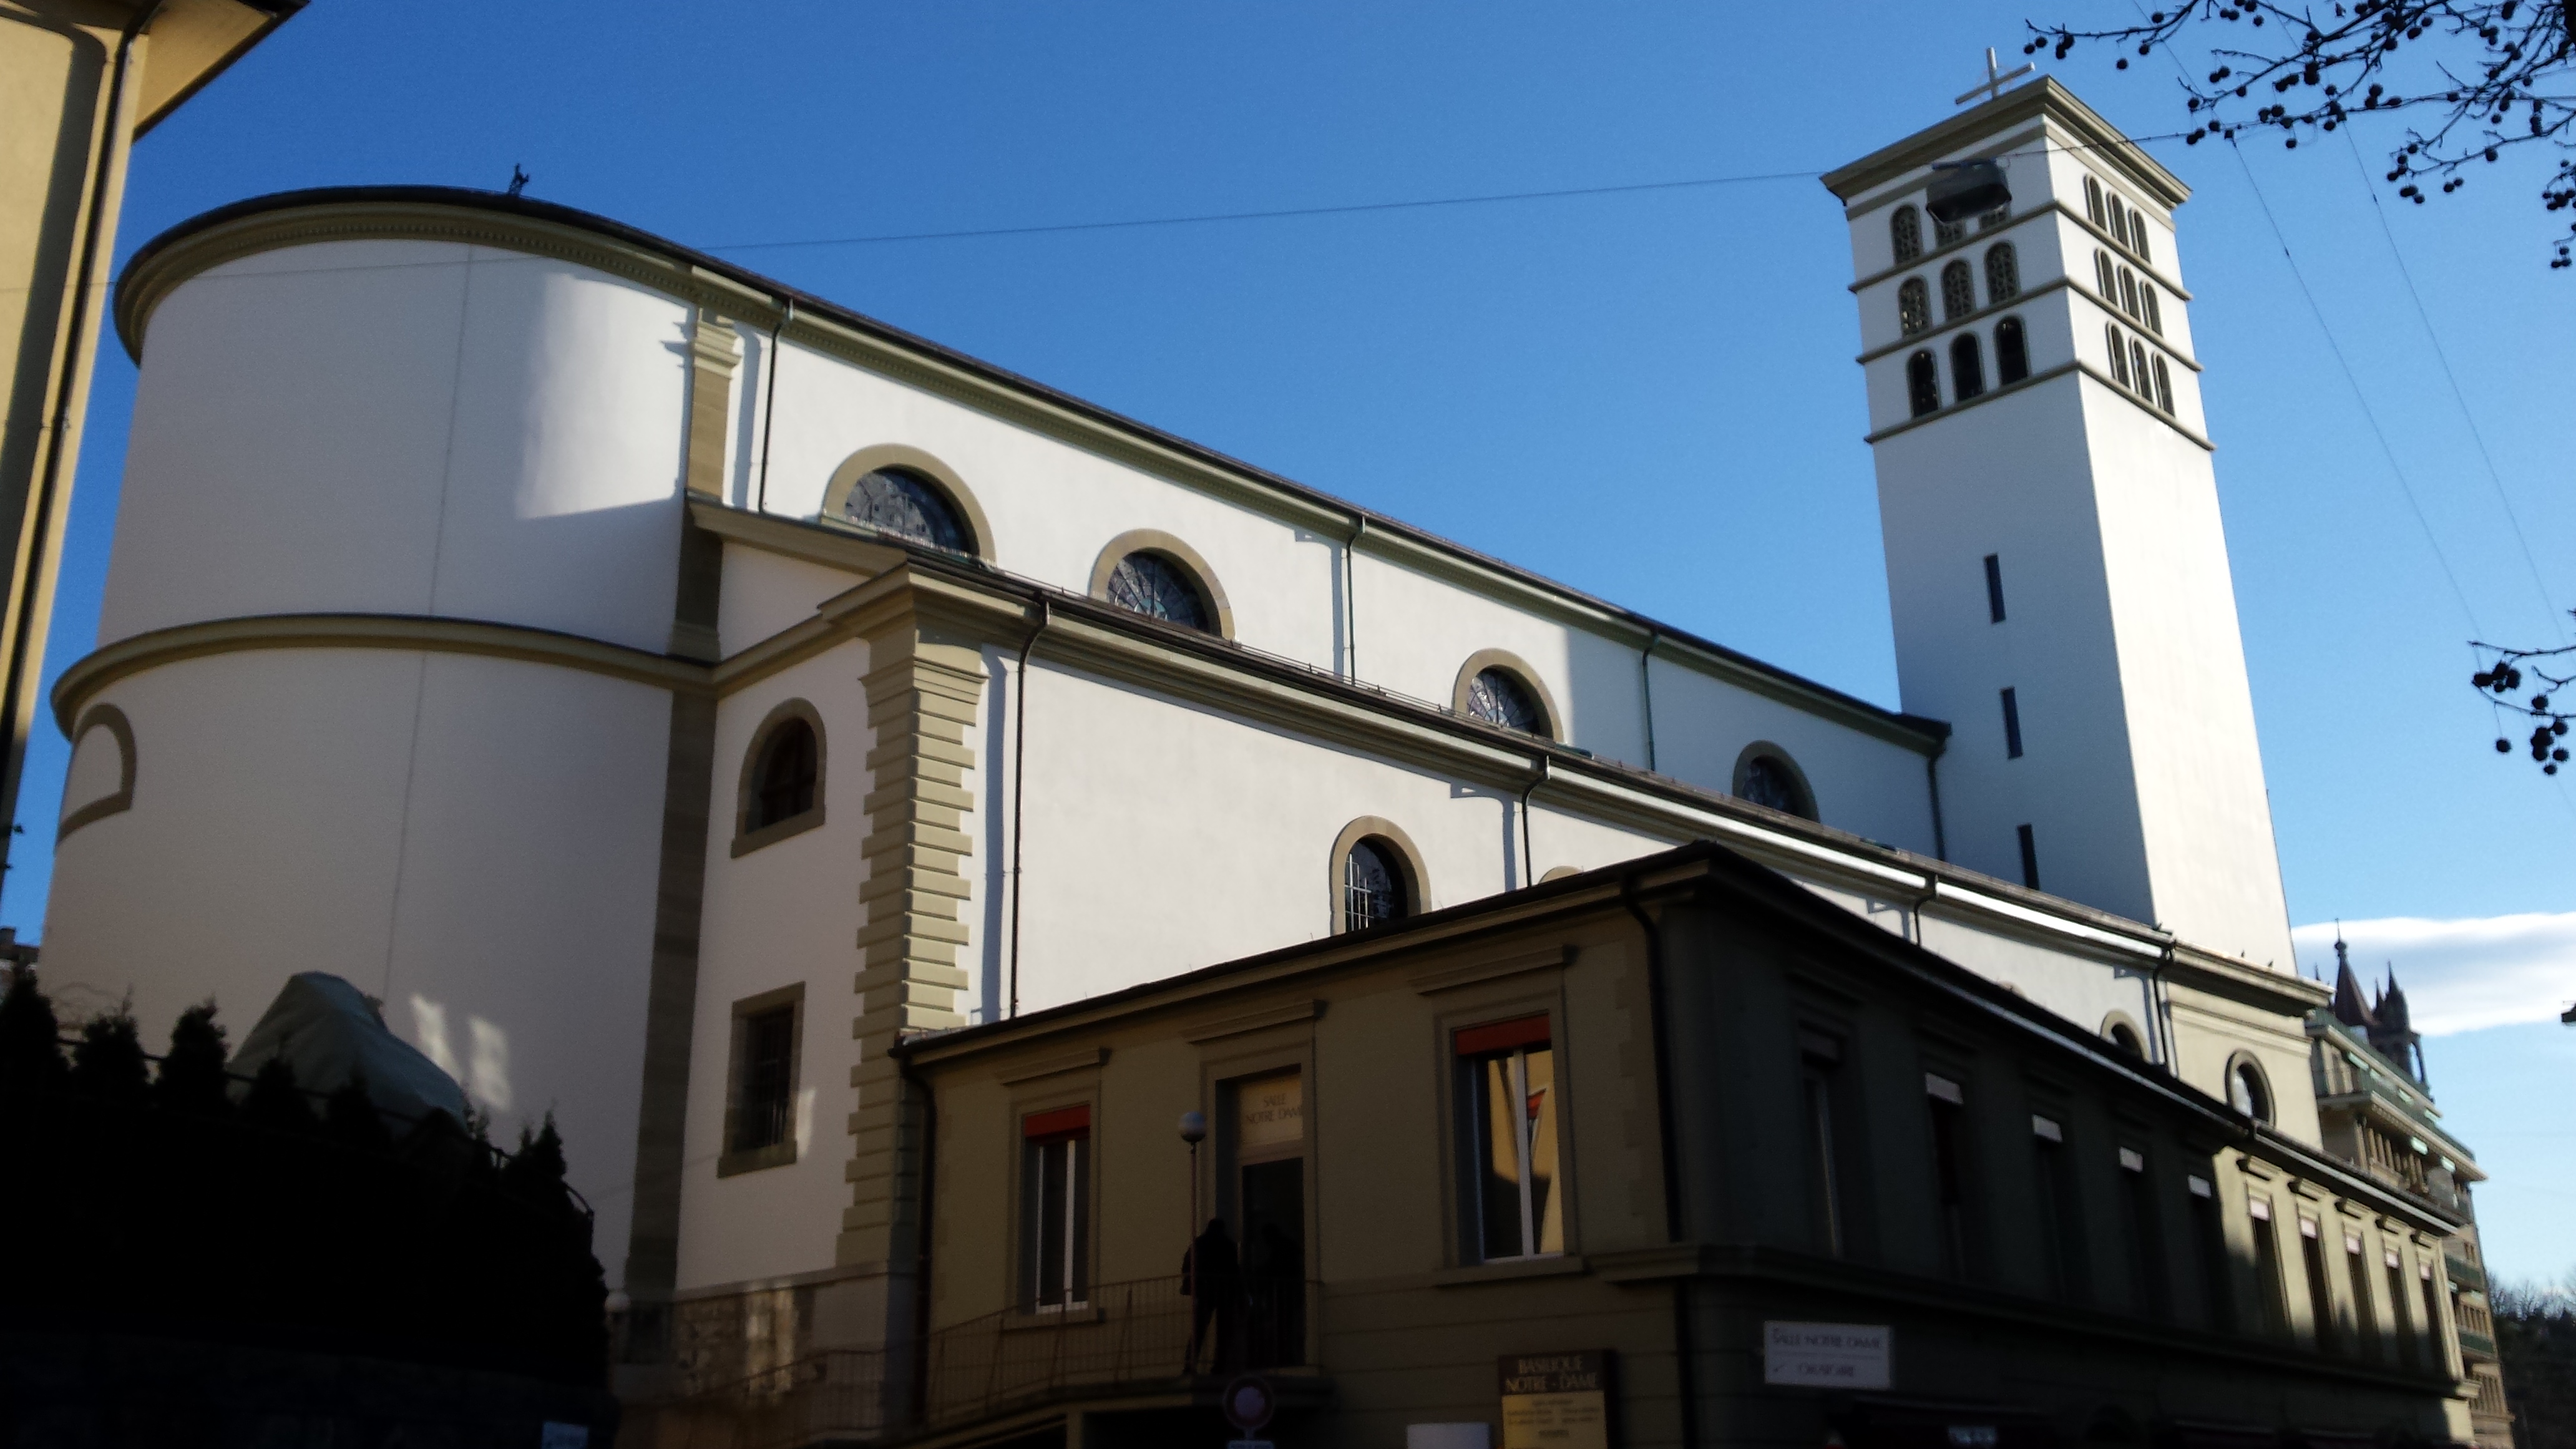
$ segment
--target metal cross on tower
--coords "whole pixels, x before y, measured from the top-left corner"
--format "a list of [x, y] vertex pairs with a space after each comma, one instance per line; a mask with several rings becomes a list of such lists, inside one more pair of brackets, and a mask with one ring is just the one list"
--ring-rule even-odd
[[2036, 70], [2035, 63], [2027, 63], [2008, 73], [1999, 72], [1996, 51], [1990, 46], [1985, 53], [1986, 81], [1955, 98], [1954, 104], [1963, 105], [1980, 98], [1991, 99], [1999, 96], [2010, 83]]

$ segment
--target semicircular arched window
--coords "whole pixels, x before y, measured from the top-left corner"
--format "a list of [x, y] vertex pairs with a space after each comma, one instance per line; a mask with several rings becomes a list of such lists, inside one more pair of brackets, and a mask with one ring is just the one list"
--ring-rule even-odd
[[763, 740], [752, 773], [752, 793], [744, 825], [748, 832], [763, 829], [803, 815], [815, 809], [820, 761], [819, 741], [811, 724], [803, 718], [789, 717], [775, 725]]
[[972, 552], [972, 542], [955, 508], [937, 485], [913, 469], [885, 466], [863, 476], [852, 485], [841, 510], [846, 519], [911, 541], [954, 552]]
[[2259, 1123], [2269, 1124], [2272, 1120], [2272, 1102], [2270, 1090], [2258, 1066], [2249, 1059], [2240, 1059], [2229, 1068], [2228, 1088], [2230, 1103], [2241, 1113]]
[[1898, 288], [1898, 298], [1900, 329], [1906, 335], [1911, 335], [1929, 328], [1931, 322], [1928, 286], [1920, 277], [1906, 279]]
[[2103, 1035], [2116, 1049], [2131, 1057], [2143, 1059], [2145, 1052], [2144, 1043], [2137, 1030], [2126, 1021], [2114, 1019], [2105, 1026]]
[[1205, 632], [1213, 632], [1209, 608], [1202, 590], [1186, 569], [1168, 556], [1150, 551], [1136, 551], [1121, 558], [1107, 580], [1106, 593], [1111, 604], [1136, 613]]
[[2013, 245], [2007, 241], [1988, 248], [1984, 261], [1989, 304], [1999, 304], [2017, 297], [2020, 292], [2017, 258]]
[[1967, 261], [1955, 260], [1944, 268], [1941, 275], [1943, 314], [1943, 321], [1955, 321], [1976, 310], [1976, 304], [1973, 275]]
[[1907, 360], [1906, 373], [1911, 416], [1920, 417], [1938, 410], [1941, 405], [1937, 365], [1930, 351], [1918, 351]]
[[2029, 375], [2028, 349], [2025, 330], [2018, 316], [2006, 316], [1995, 325], [1995, 345], [1997, 381], [1999, 385], [2021, 381]]
[[1974, 331], [1959, 334], [1951, 344], [1950, 352], [1954, 394], [1960, 402], [1983, 394], [1984, 389], [1983, 368], [1978, 340]]
[[1894, 260], [1899, 263], [1910, 261], [1920, 256], [1922, 251], [1922, 233], [1920, 215], [1912, 205], [1898, 207], [1891, 219], [1891, 238]]
[[1472, 678], [1468, 688], [1467, 712], [1473, 718], [1529, 734], [1544, 736], [1550, 732], [1547, 717], [1534, 692], [1511, 670], [1497, 666], [1483, 669]]
[[1353, 843], [1343, 861], [1343, 931], [1357, 931], [1404, 918], [1412, 910], [1405, 875], [1396, 846], [1383, 838], [1370, 836]]
[[1736, 795], [1748, 802], [1809, 819], [1814, 819], [1814, 808], [1794, 767], [1778, 756], [1761, 752], [1752, 756], [1743, 763]]

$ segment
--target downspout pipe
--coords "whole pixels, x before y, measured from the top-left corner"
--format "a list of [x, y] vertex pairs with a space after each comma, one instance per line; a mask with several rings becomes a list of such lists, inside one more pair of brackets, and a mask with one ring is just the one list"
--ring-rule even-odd
[[897, 1055], [898, 1072], [907, 1092], [920, 1104], [921, 1128], [916, 1169], [918, 1186], [914, 1252], [915, 1267], [912, 1350], [915, 1356], [910, 1368], [914, 1410], [917, 1416], [927, 1403], [929, 1382], [928, 1340], [931, 1320], [931, 1286], [938, 1118], [936, 1097], [906, 1056]]
[[1344, 548], [1344, 594], [1347, 676], [1353, 683], [1357, 681], [1356, 549], [1366, 530], [1366, 515], [1354, 513], [1352, 533]]
[[[1658, 923], [1637, 896], [1637, 877], [1632, 873], [1621, 880], [1621, 902], [1639, 925], [1644, 944], [1651, 1023], [1652, 1064], [1657, 1105], [1664, 1215], [1668, 1242], [1678, 1246], [1684, 1242], [1685, 1212], [1672, 1081], [1667, 966]], [[1674, 1337], [1679, 1428], [1683, 1449], [1695, 1449], [1700, 1444], [1692, 1306], [1694, 1270], [1674, 1279]]]
[[1011, 920], [1008, 947], [1008, 983], [1009, 1015], [1015, 1019], [1020, 1013], [1020, 945], [1023, 910], [1023, 850], [1025, 806], [1025, 752], [1029, 662], [1039, 638], [1051, 621], [1051, 602], [1043, 592], [1035, 597], [1036, 617], [1020, 651], [1014, 676], [1016, 692], [1014, 697], [1010, 890], [1011, 894]]
[[793, 297], [783, 299], [780, 319], [771, 331], [768, 350], [764, 360], [765, 372], [760, 462], [755, 511], [766, 514], [766, 484], [769, 468], [777, 376], [781, 358], [780, 339], [785, 327], [792, 324], [794, 312]]
[[[123, 26], [115, 52], [90, 185], [82, 250], [68, 290], [73, 300], [41, 472], [30, 508], [21, 518], [33, 535], [28, 539], [28, 568], [18, 585], [6, 680], [0, 682], [0, 750], [6, 750], [6, 797], [14, 807], [25, 756], [17, 743], [24, 722], [18, 717], [27, 675], [44, 641], [35, 629], [39, 604], [49, 592], [54, 533], [53, 520], [66, 486], [72, 416], [84, 369], [92, 293], [97, 289], [110, 197], [119, 152], [131, 143], [126, 131], [127, 96], [136, 42], [164, 8], [167, 0], [153, 0]], [[7, 821], [0, 821], [0, 883], [4, 883], [12, 838]]]
[[1530, 800], [1534, 791], [1549, 780], [1549, 763], [1547, 755], [1535, 756], [1536, 772], [1520, 797], [1519, 812], [1522, 840], [1521, 861], [1522, 865], [1520, 887], [1526, 887], [1536, 883], [1536, 869], [1533, 855], [1530, 810]]
[[1936, 858], [1947, 863], [1945, 828], [1937, 772], [1937, 762], [1944, 749], [1937, 749], [1926, 757], [1927, 787], [1932, 820]]
[[1657, 773], [1657, 753], [1654, 708], [1651, 683], [1652, 665], [1655, 650], [1660, 641], [1660, 630], [1650, 628], [1647, 642], [1641, 655], [1641, 685], [1644, 725], [1645, 765], [1648, 773]]

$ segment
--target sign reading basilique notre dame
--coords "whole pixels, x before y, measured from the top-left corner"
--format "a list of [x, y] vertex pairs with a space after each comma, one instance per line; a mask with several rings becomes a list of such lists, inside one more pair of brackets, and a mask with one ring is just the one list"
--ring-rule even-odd
[[1613, 1356], [1610, 1350], [1505, 1355], [1498, 1361], [1504, 1449], [1610, 1449], [1615, 1442], [1612, 1431]]

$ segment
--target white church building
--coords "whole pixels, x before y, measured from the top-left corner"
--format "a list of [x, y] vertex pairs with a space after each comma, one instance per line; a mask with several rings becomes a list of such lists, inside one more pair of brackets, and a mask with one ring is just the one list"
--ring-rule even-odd
[[[1904, 710], [1869, 703], [628, 226], [538, 201], [427, 187], [270, 195], [211, 212], [152, 241], [123, 276], [115, 316], [141, 371], [98, 649], [65, 671], [53, 703], [74, 744], [43, 950], [58, 995], [132, 996], [147, 1023], [212, 994], [239, 1031], [293, 971], [332, 970], [381, 1000], [394, 1027], [452, 1070], [504, 1129], [550, 1109], [563, 1129], [612, 1282], [643, 1311], [803, 1289], [857, 1342], [883, 1327], [901, 1263], [898, 1035], [1004, 1017], [1712, 837], [2315, 1145], [2304, 1015], [2326, 997], [2294, 970], [2173, 219], [2187, 188], [2065, 89], [2046, 79], [1997, 96], [1826, 177], [1846, 213]], [[1935, 163], [2001, 157], [2010, 202], [1952, 225], [1925, 211]]]

